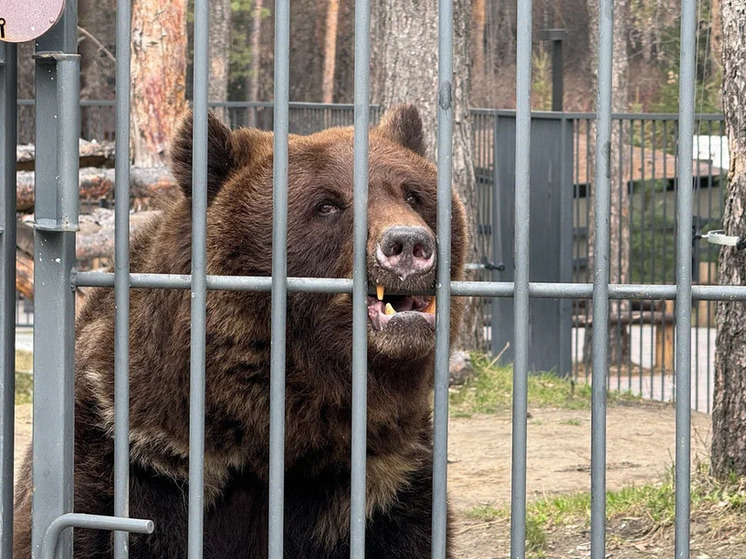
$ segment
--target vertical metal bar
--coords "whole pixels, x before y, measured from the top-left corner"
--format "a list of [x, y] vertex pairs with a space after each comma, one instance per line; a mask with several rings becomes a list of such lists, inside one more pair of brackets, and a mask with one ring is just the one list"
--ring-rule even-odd
[[[586, 224], [587, 232], [586, 237], [587, 255], [586, 276], [585, 281], [590, 282], [592, 278], [592, 274], [590, 258], [590, 243], [591, 239], [590, 234], [591, 226], [590, 219], [591, 197], [596, 185], [592, 184], [590, 162], [591, 144], [590, 140], [592, 127], [591, 126], [591, 119], [586, 120], [586, 212]], [[585, 300], [585, 320], [586, 328], [591, 324], [590, 317], [591, 313], [589, 311], [592, 300]], [[584, 354], [585, 382], [588, 383], [590, 378], [591, 363], [585, 359]]]
[[192, 208], [191, 300], [190, 383], [189, 501], [188, 520], [188, 559], [201, 559], [203, 554], [204, 496], [204, 443], [205, 421], [205, 367], [206, 333], [206, 239], [208, 131], [207, 110], [208, 95], [207, 91], [209, 74], [208, 57], [209, 23], [208, 0], [195, 0], [194, 11], [194, 64]]
[[[614, 309], [616, 334], [615, 339], [617, 359], [616, 362], [617, 386], [617, 390], [621, 389], [622, 350], [622, 329], [627, 327], [623, 325], [621, 313], [623, 302], [619, 301], [613, 304], [612, 308]], [[624, 200], [623, 189], [625, 187], [623, 177], [624, 170], [623, 161], [623, 122], [620, 118], [618, 121], [618, 144], [617, 148], [618, 162], [618, 176], [616, 176], [618, 192], [618, 200]], [[623, 268], [622, 259], [629, 256], [623, 254], [623, 235], [624, 229], [622, 204], [620, 203], [617, 208], [618, 236], [618, 248], [616, 262], [618, 277], [622, 279], [622, 272]], [[628, 307], [631, 307], [631, 302], [628, 302]], [[610, 377], [608, 383], [611, 384]]]
[[369, 67], [370, 63], [370, 0], [355, 0], [355, 65], [354, 116], [354, 253], [353, 276], [353, 327], [352, 416], [351, 497], [350, 559], [363, 559], [365, 555], [366, 503], [366, 442], [367, 420], [367, 330], [368, 317], [367, 304], [367, 290], [368, 284], [366, 263], [368, 230], [367, 216], [368, 204], [368, 138], [370, 99]]
[[[47, 528], [58, 516], [73, 511], [73, 491], [74, 321], [74, 293], [70, 280], [75, 261], [75, 238], [78, 191], [78, 141], [80, 126], [77, 40], [77, 1], [69, 0], [66, 5], [62, 20], [36, 43], [36, 113], [35, 118], [36, 160], [50, 163], [36, 166], [35, 181], [35, 257], [34, 280], [35, 289], [33, 438], [32, 557], [39, 557]], [[56, 557], [71, 557], [72, 539], [69, 532], [60, 538]]]
[[515, 215], [514, 334], [515, 345], [514, 356], [512, 419], [511, 549], [511, 559], [522, 559], [525, 555], [526, 511], [527, 397], [529, 335], [529, 248], [530, 196], [531, 66], [532, 0], [518, 2], [517, 21], [516, 131], [515, 190]]
[[[495, 111], [492, 117], [492, 161], [493, 161], [491, 190], [493, 191], [491, 202], [492, 222], [492, 240], [493, 262], [497, 264], [503, 262], [502, 227], [499, 186], [499, 165], [498, 152], [499, 148], [497, 140], [498, 136], [499, 116]], [[498, 312], [499, 306], [499, 299], [492, 297], [490, 301], [490, 311], [491, 349], [493, 356], [498, 355], [502, 348], [498, 346], [497, 334], [500, 317]], [[497, 266], [491, 270], [490, 279], [494, 281], [500, 281], [500, 275]]]
[[448, 395], [450, 314], [452, 175], [453, 89], [453, 0], [438, 0], [438, 84], [437, 135], [438, 144], [437, 163], [437, 251], [435, 370], [433, 465], [432, 538], [432, 559], [445, 559], [447, 547], [447, 471]]
[[[118, 517], [129, 517], [129, 509], [129, 313], [130, 300], [129, 283], [129, 197], [130, 171], [129, 167], [130, 95], [130, 67], [131, 3], [127, 0], [118, 0], [117, 5], [116, 20], [116, 51], [119, 55], [116, 60], [116, 133], [115, 170], [115, 367], [115, 414], [114, 437], [115, 441], [114, 468], [114, 515]], [[114, 559], [128, 559], [129, 532], [118, 531], [113, 533]]]
[[[635, 206], [634, 197], [635, 192], [633, 186], [634, 160], [632, 156], [632, 148], [635, 136], [632, 122], [630, 119], [628, 128], [629, 138], [627, 141], [630, 147], [629, 160], [629, 183], [624, 187], [629, 189], [629, 207], [630, 253], [627, 257], [630, 268], [632, 265], [632, 228], [634, 225]], [[627, 390], [632, 393], [632, 349], [630, 346], [629, 357], [627, 361]], [[630, 344], [631, 346], [632, 333], [634, 326], [632, 319], [632, 305], [631, 302], [627, 311], [627, 319], [629, 323], [629, 328]], [[619, 149], [620, 153], [624, 144], [622, 140]]]
[[[662, 245], [663, 249], [663, 271], [662, 278], [664, 283], [668, 283], [667, 272], [667, 262], [668, 244], [667, 239], [668, 217], [667, 205], [668, 193], [668, 178], [667, 161], [668, 155], [667, 151], [668, 141], [668, 121], [663, 120], [663, 140], [662, 149], [664, 161], [663, 168], [664, 191], [663, 204], [663, 222], [664, 226], [663, 231]], [[661, 401], [665, 401], [665, 384], [666, 370], [665, 366], [666, 360], [666, 343], [660, 345], [662, 349], [661, 361], [664, 365], [661, 374]], [[665, 303], [663, 309], [665, 312]], [[665, 313], [663, 319], [665, 322]]]
[[0, 363], [2, 369], [0, 376], [0, 557], [12, 557], [13, 505], [14, 401], [15, 379], [15, 309], [16, 197], [17, 87], [17, 61], [16, 44], [0, 43], [0, 122], [4, 123], [0, 137], [0, 183], [2, 187], [0, 194], [0, 261], [2, 268], [0, 275]]
[[675, 558], [680, 559], [689, 558], [690, 528], [690, 441], [691, 403], [690, 399], [691, 385], [691, 257], [692, 249], [691, 236], [692, 214], [692, 158], [694, 123], [696, 0], [682, 0], [680, 52], [678, 169], [679, 184], [677, 199], [676, 304], [675, 312], [676, 326], [676, 420]]
[[[711, 323], [711, 317], [712, 301], [706, 302], [707, 322], [707, 353], [706, 357], [707, 361], [706, 376], [706, 413], [710, 414], [711, 388], [711, 348], [710, 350], [712, 324]], [[713, 121], [708, 121], [708, 146], [709, 150], [708, 163], [708, 222], [712, 222], [713, 214], [712, 194], [713, 190], [713, 166], [712, 151]], [[708, 246], [706, 251], [708, 264], [707, 269], [707, 284], [712, 285], [714, 279], [712, 275], [711, 256], [713, 253], [712, 247]]]
[[[644, 245], [645, 210], [644, 197], [644, 187], [641, 194], [640, 215], [640, 222], [638, 230], [638, 235], [640, 247]], [[644, 373], [642, 365], [643, 363], [643, 344], [639, 343], [639, 355], [638, 359], [639, 367], [638, 379], [639, 383], [639, 395], [643, 397], [643, 387]], [[632, 141], [630, 143], [630, 161], [634, 161], [634, 120], [630, 120], [630, 136]], [[644, 258], [639, 258], [639, 281], [646, 281]], [[637, 324], [641, 342], [644, 334], [644, 324], [641, 312]]]
[[[581, 255], [577, 232], [580, 232], [580, 212], [579, 157], [579, 135], [580, 119], [573, 119], [573, 142], [575, 146], [573, 158], [573, 247], [575, 262], [573, 265], [573, 276], [572, 281], [575, 281], [576, 273], [578, 269]], [[573, 360], [573, 379], [579, 381], [579, 372], [580, 360], [578, 356], [580, 333], [579, 335], [580, 327], [573, 326], [575, 340]], [[579, 301], [573, 300], [573, 318], [579, 314]]]
[[274, 132], [272, 278], [271, 330], [270, 429], [269, 532], [269, 559], [283, 559], [284, 479], [285, 421], [285, 385], [287, 286], [287, 213], [289, 104], [289, 0], [275, 0]]
[[606, 376], [608, 344], [607, 338], [609, 302], [608, 294], [609, 276], [609, 258], [610, 250], [608, 220], [610, 213], [611, 105], [613, 25], [614, 17], [612, 0], [601, 0], [599, 5], [598, 78], [596, 155], [595, 183], [596, 187], [595, 206], [595, 245], [593, 291], [593, 322], [594, 332], [592, 348], [593, 361], [592, 376], [592, 386], [591, 477], [591, 559], [601, 559], [605, 558], [606, 440]]

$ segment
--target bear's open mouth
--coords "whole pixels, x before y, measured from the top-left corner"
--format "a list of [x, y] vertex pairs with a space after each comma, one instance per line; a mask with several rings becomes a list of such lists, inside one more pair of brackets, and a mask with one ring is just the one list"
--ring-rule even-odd
[[369, 319], [373, 328], [381, 331], [393, 319], [407, 321], [411, 319], [421, 318], [434, 327], [435, 321], [435, 297], [427, 296], [401, 295], [385, 295], [383, 286], [377, 285], [377, 297], [367, 297]]

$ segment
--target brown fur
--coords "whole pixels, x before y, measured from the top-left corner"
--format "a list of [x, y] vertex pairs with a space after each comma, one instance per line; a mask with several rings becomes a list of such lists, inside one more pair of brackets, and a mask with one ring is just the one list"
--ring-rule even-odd
[[[316, 551], [297, 551], [297, 557], [337, 557], [348, 536], [351, 400], [351, 297], [347, 295], [293, 293], [288, 296], [286, 419], [286, 482], [289, 495], [295, 483], [327, 487], [322, 501], [299, 502], [297, 511], [319, 506], [308, 531], [297, 538], [313, 539]], [[232, 506], [230, 494], [250, 502], [242, 520], [250, 523], [255, 545], [263, 549], [266, 509], [262, 502], [268, 478], [270, 299], [268, 292], [208, 292], [207, 316], [205, 476], [207, 523], [205, 542], [207, 557], [219, 557], [218, 544], [210, 534], [211, 510], [216, 510], [215, 526], [221, 526], [220, 508]], [[395, 512], [409, 493], [426, 515], [430, 500], [426, 490], [431, 460], [430, 408], [434, 338], [431, 328], [392, 326], [389, 332], [369, 332], [368, 417], [368, 508], [371, 552], [394, 557], [418, 557], [424, 543], [402, 542], [400, 552], [381, 551], [377, 546], [395, 545], [394, 530], [406, 539], [407, 526], [385, 527], [408, 511]], [[131, 462], [135, 472], [151, 472], [142, 479], [166, 479], [185, 493], [188, 461], [190, 298], [188, 290], [136, 289], [131, 291], [130, 370]], [[229, 131], [211, 115], [209, 145], [208, 274], [269, 276], [271, 272], [272, 171], [272, 134], [255, 130]], [[352, 199], [353, 153], [351, 128], [332, 128], [307, 137], [289, 137], [288, 275], [311, 277], [352, 277]], [[419, 225], [434, 233], [436, 223], [436, 172], [434, 166], [419, 155], [423, 150], [420, 118], [412, 107], [401, 107], [386, 115], [381, 126], [370, 132], [368, 276], [371, 284], [382, 283], [388, 290], [432, 290], [435, 271], [404, 283], [378, 265], [373, 255], [382, 230], [392, 225]], [[112, 291], [99, 289], [86, 299], [77, 319], [76, 354], [76, 511], [111, 514], [114, 365], [114, 300]], [[184, 119], [170, 152], [173, 171], [185, 193], [132, 242], [131, 270], [135, 272], [189, 274], [191, 244], [191, 117]], [[29, 558], [30, 472], [27, 458], [17, 489], [15, 559]], [[452, 276], [462, 280], [466, 241], [463, 206], [453, 195]], [[132, 535], [132, 557], [165, 557], [181, 544]], [[108, 534], [76, 531], [76, 550], [90, 549], [90, 557], [108, 557]], [[133, 481], [132, 514], [156, 514], [137, 503], [137, 483]], [[340, 211], [320, 216], [316, 210], [325, 201], [338, 205]], [[451, 322], [456, 330], [461, 305], [453, 299]], [[170, 536], [173, 540], [183, 537], [181, 527]], [[286, 504], [286, 526], [294, 509]], [[264, 557], [262, 549], [246, 557]], [[393, 518], [374, 522], [382, 513]]]

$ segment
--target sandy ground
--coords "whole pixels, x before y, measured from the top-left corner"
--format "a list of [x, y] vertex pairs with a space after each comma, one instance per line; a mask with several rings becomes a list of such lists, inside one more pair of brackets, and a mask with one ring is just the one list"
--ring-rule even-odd
[[[511, 418], [508, 413], [451, 419], [449, 437], [449, 494], [457, 519], [454, 531], [455, 556], [464, 559], [508, 559], [510, 545], [509, 520], [489, 522], [468, 519], [465, 513], [477, 505], [491, 505], [498, 509], [508, 509], [510, 505]], [[591, 423], [590, 412], [539, 408], [530, 410], [527, 440], [527, 488], [528, 500], [565, 493], [589, 492], [590, 488], [590, 451]], [[658, 482], [673, 464], [675, 449], [675, 408], [670, 405], [642, 402], [609, 407], [607, 417], [607, 490]], [[546, 558], [585, 558], [590, 556], [588, 527], [583, 523], [550, 535]], [[613, 538], [608, 537], [608, 557], [619, 559], [673, 557], [673, 533], [662, 536], [664, 544], [649, 545], [649, 540], [645, 539], [624, 548], [614, 547]], [[710, 442], [710, 416], [692, 412], [692, 461], [706, 460]], [[726, 559], [745, 556], [731, 546], [721, 552], [701, 553], [693, 547], [692, 558]], [[616, 536], [631, 526], [621, 526], [614, 531]], [[638, 534], [630, 532], [629, 539], [635, 539]]]
[[[508, 558], [509, 554], [509, 527], [507, 521], [485, 522], [467, 519], [465, 513], [475, 506], [486, 504], [502, 509], [510, 506], [511, 419], [508, 413], [451, 419], [449, 437], [449, 494], [457, 522], [453, 532], [456, 557], [466, 559]], [[540, 408], [530, 410], [528, 429], [527, 491], [529, 500], [545, 496], [589, 490], [591, 418], [588, 410], [573, 411]], [[607, 419], [607, 489], [658, 482], [673, 463], [675, 439], [674, 406], [642, 402], [608, 407]], [[566, 558], [589, 557], [586, 526], [569, 527], [550, 548], [558, 548], [556, 553], [547, 552], [547, 557]], [[693, 411], [692, 416], [692, 460], [705, 459], [709, 445], [710, 417]], [[31, 405], [16, 407], [16, 469], [30, 439], [31, 425]], [[641, 544], [636, 548], [614, 551], [609, 557], [619, 558], [671, 556], [671, 548], [652, 547], [648, 550]], [[728, 546], [722, 553], [693, 553], [692, 557], [713, 558], [743, 556]]]
[[[507, 414], [451, 419], [449, 437], [449, 494], [456, 509], [467, 509], [480, 504], [510, 504], [511, 417]], [[531, 417], [528, 421], [527, 450], [527, 491], [529, 498], [571, 492], [588, 491], [590, 487], [590, 450], [591, 420], [589, 410], [560, 410], [539, 408], [530, 410]], [[672, 464], [675, 451], [675, 411], [673, 406], [642, 403], [607, 408], [607, 490], [658, 480]], [[709, 442], [710, 417], [693, 411], [692, 422], [693, 459], [706, 457]]]

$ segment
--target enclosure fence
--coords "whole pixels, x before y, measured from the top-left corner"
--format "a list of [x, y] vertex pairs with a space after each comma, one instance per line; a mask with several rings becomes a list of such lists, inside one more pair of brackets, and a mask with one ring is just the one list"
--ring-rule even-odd
[[[678, 155], [678, 114], [638, 114], [612, 114], [612, 144], [616, 149], [612, 185], [619, 202], [613, 205], [610, 233], [622, 246], [611, 254], [610, 271], [624, 283], [663, 284], [675, 282], [675, 228]], [[532, 112], [532, 169], [535, 176], [547, 177], [547, 182], [532, 191], [532, 215], [538, 218], [531, 234], [543, 242], [533, 244], [529, 257], [532, 281], [590, 282], [589, 255], [595, 133], [595, 114]], [[476, 234], [480, 257], [469, 265], [476, 280], [512, 281], [514, 161], [515, 110], [471, 109], [474, 167], [477, 183]], [[672, 303], [661, 300], [620, 300], [611, 306], [610, 389], [660, 401], [674, 401], [674, 316]], [[716, 285], [718, 247], [703, 240], [704, 233], [721, 228], [729, 154], [722, 115], [696, 114], [693, 148], [692, 265], [693, 282], [698, 285]], [[554, 371], [584, 383], [590, 381], [592, 321], [590, 299], [533, 302], [532, 355], [544, 354], [531, 362], [532, 369]], [[711, 412], [715, 338], [714, 301], [697, 301], [692, 308], [692, 409]], [[289, 103], [288, 127], [291, 134], [309, 134], [334, 126], [351, 126], [354, 122], [354, 104]], [[273, 104], [264, 102], [210, 102], [207, 106], [234, 128], [244, 126], [273, 130]], [[511, 299], [483, 300], [480, 317], [484, 328], [484, 348], [500, 353], [514, 333], [506, 314], [512, 315]], [[81, 129], [81, 137], [94, 142], [116, 137], [114, 129], [115, 101], [80, 102], [88, 130]], [[33, 302], [19, 295], [16, 325], [33, 326]], [[89, 214], [94, 207], [112, 207], [114, 197], [111, 191], [100, 198], [81, 199], [81, 211]], [[33, 101], [19, 100], [19, 132], [34, 115]], [[381, 113], [379, 105], [370, 105], [370, 123], [377, 123]], [[89, 270], [92, 261], [78, 258], [77, 270]], [[512, 362], [512, 347], [503, 353], [506, 364]], [[33, 141], [33, 130], [27, 130], [23, 142]], [[559, 228], [548, 222], [560, 220]]]
[[[211, 290], [255, 290], [272, 292], [269, 559], [283, 558], [285, 329], [287, 292], [350, 292], [353, 296], [353, 369], [351, 557], [365, 556], [366, 367], [367, 363], [365, 242], [366, 238], [368, 126], [374, 116], [369, 104], [370, 2], [355, 1], [355, 175], [354, 202], [355, 226], [354, 273], [352, 279], [289, 278], [286, 267], [289, 106], [288, 100], [289, 0], [275, 1], [274, 183], [272, 277], [212, 276], [206, 275], [206, 226], [208, 30], [207, 0], [195, 0], [194, 63], [194, 142], [191, 275], [130, 274], [128, 193], [130, 68], [127, 56], [117, 58], [116, 121], [116, 256], [114, 273], [76, 271], [75, 238], [78, 216], [79, 59], [76, 53], [76, 4], [70, 0], [61, 23], [37, 42], [35, 119], [37, 159], [53, 163], [36, 167], [35, 254], [33, 501], [33, 556], [68, 558], [72, 553], [71, 528], [114, 530], [114, 557], [128, 557], [128, 533], [158, 530], [149, 519], [129, 519], [128, 365], [129, 289], [189, 289], [191, 293], [191, 345], [188, 557], [202, 557], [206, 291]], [[576, 281], [531, 281], [530, 250], [542, 240], [531, 236], [531, 1], [519, 2], [513, 208], [515, 271], [512, 281], [450, 281], [452, 94], [452, 68], [452, 2], [439, 0], [439, 12], [438, 127], [438, 254], [434, 416], [432, 558], [446, 557], [446, 520], [449, 315], [451, 297], [471, 296], [512, 301], [513, 370], [511, 558], [525, 558], [526, 502], [527, 378], [531, 368], [531, 305], [537, 300], [591, 301], [587, 316], [596, 332], [606, 332], [622, 323], [609, 320], [610, 301], [674, 301], [676, 416], [675, 557], [689, 557], [691, 346], [692, 301], [746, 300], [746, 288], [692, 284], [693, 175], [695, 24], [695, 1], [682, 1], [679, 112], [675, 140], [677, 151], [675, 189], [675, 255], [664, 275], [633, 275], [624, 283], [610, 284], [610, 201], [612, 190], [609, 154], [615, 125], [634, 133], [635, 122], [614, 121], [611, 110], [612, 0], [599, 1], [598, 90], [594, 165], [595, 221], [575, 226], [594, 229], [594, 267]], [[116, 297], [115, 516], [103, 517], [73, 513], [73, 440], [74, 302], [76, 286], [114, 287]], [[0, 436], [2, 507], [0, 533], [2, 557], [10, 557], [12, 540], [14, 325], [16, 50], [4, 42], [0, 46], [0, 165], [3, 184], [0, 243], [2, 299], [0, 328], [2, 365]], [[605, 558], [606, 398], [609, 344], [606, 334], [592, 337], [591, 534], [591, 558]], [[117, 2], [117, 52], [129, 52], [130, 2]]]

